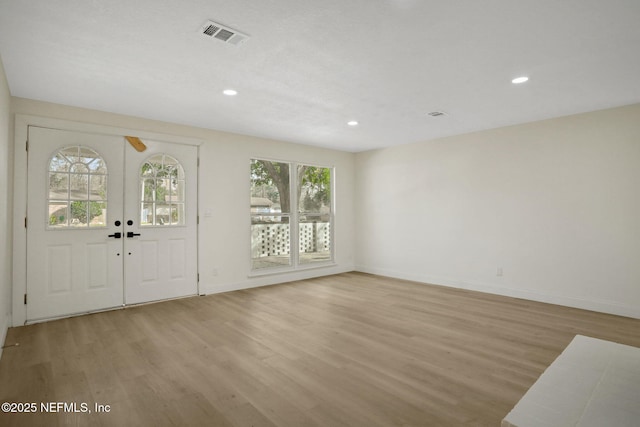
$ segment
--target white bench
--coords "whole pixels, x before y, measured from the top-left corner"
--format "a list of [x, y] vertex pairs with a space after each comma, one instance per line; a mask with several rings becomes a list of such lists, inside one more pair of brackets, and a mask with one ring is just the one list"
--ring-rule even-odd
[[592, 427], [640, 427], [640, 348], [615, 343], [598, 339], [577, 335], [562, 353], [546, 370], [502, 421], [501, 427], [558, 427], [569, 426]]

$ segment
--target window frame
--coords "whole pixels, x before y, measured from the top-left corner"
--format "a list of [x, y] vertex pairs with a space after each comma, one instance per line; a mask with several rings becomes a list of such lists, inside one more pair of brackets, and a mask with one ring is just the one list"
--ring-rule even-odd
[[[45, 231], [99, 230], [108, 228], [109, 218], [110, 214], [109, 205], [108, 189], [110, 181], [109, 174], [109, 168], [101, 153], [93, 148], [80, 144], [68, 145], [59, 148], [50, 155], [47, 164], [47, 174], [45, 208]], [[63, 201], [63, 198], [51, 199], [51, 174], [67, 174], [67, 196]], [[87, 175], [87, 198], [80, 200], [71, 199], [71, 175]], [[66, 217], [66, 225], [62, 226], [52, 226], [51, 219], [50, 204], [56, 201], [62, 203], [66, 203], [67, 208]], [[80, 226], [71, 226], [72, 206], [73, 202], [78, 202], [87, 203], [87, 224]], [[91, 151], [97, 156], [92, 161], [87, 164], [79, 162], [74, 163], [69, 159], [67, 154], [63, 154], [63, 150], [78, 149], [78, 155], [84, 149]], [[91, 176], [101, 176], [105, 178], [106, 182], [104, 198], [95, 200], [91, 199]], [[104, 224], [91, 226], [90, 209], [89, 204], [93, 202], [104, 204]], [[103, 163], [105, 172], [103, 173], [91, 173], [91, 169], [87, 167], [87, 173], [80, 173], [71, 171], [72, 166], [78, 163], [88, 165], [99, 159]], [[62, 155], [69, 164], [69, 170], [64, 172], [60, 171], [52, 171], [51, 166], [54, 159], [57, 155]]]
[[[182, 181], [184, 190], [186, 187], [186, 176], [181, 162], [176, 157], [165, 152], [159, 152], [150, 155], [139, 164], [138, 171], [138, 183], [137, 216], [139, 223], [140, 229], [163, 228], [176, 228], [187, 227], [186, 222], [182, 224], [156, 224], [155, 221], [157, 214], [156, 210], [157, 204], [157, 200], [148, 201], [144, 199], [145, 185], [144, 181], [152, 178], [143, 176], [142, 169], [144, 165], [150, 163], [151, 159], [158, 156], [163, 156], [163, 163], [166, 156], [175, 161], [184, 178], [180, 179], [180, 172], [178, 172], [178, 181]], [[143, 224], [142, 219], [143, 206], [146, 204], [152, 204], [153, 207], [152, 212], [154, 220], [153, 224]], [[183, 205], [181, 218], [186, 221], [186, 217], [187, 202], [186, 191], [184, 191], [182, 202], [170, 203], [161, 203], [161, 205], [169, 205], [169, 215], [171, 215], [171, 207], [175, 205]], [[170, 178], [159, 178], [155, 174], [153, 180], [157, 182], [159, 180], [168, 179]]]
[[[249, 159], [249, 178], [247, 182], [249, 187], [247, 193], [249, 197], [249, 213], [248, 217], [249, 229], [249, 277], [261, 276], [335, 266], [335, 208], [336, 204], [335, 189], [335, 166], [308, 162], [277, 159], [256, 156]], [[279, 266], [260, 268], [253, 268], [253, 254], [252, 250], [253, 240], [251, 227], [254, 216], [285, 216], [281, 214], [271, 214], [267, 215], [251, 212], [251, 163], [255, 160], [289, 164], [289, 186], [290, 200], [289, 225], [290, 229], [289, 236], [289, 252], [290, 264], [286, 266]], [[329, 259], [315, 262], [300, 263], [299, 231], [300, 221], [299, 202], [297, 192], [292, 190], [298, 185], [297, 166], [308, 166], [329, 169], [330, 173], [330, 198], [329, 205], [330, 243], [330, 254]]]
[[[301, 269], [307, 268], [312, 268], [318, 265], [330, 264], [334, 264], [334, 234], [333, 236], [334, 220], [334, 167], [329, 167], [313, 164], [301, 162], [296, 162], [295, 167], [296, 172], [295, 175], [297, 180], [298, 174], [298, 168], [301, 166], [312, 167], [320, 169], [328, 169], [330, 182], [329, 185], [330, 196], [328, 221], [329, 225], [330, 252], [328, 260], [316, 261], [301, 263], [300, 260], [301, 251], [300, 244], [300, 226], [304, 223], [300, 221], [300, 203], [297, 190], [294, 194], [295, 199], [296, 220], [297, 224], [296, 231], [296, 242], [298, 246], [296, 249], [296, 265]], [[323, 214], [319, 211], [317, 212], [305, 212], [305, 215], [312, 214]]]

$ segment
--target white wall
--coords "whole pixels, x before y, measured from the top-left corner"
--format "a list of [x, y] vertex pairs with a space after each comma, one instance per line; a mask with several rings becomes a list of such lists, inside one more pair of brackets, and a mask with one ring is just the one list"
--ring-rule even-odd
[[[357, 270], [432, 283], [465, 288], [596, 310], [640, 318], [640, 108], [640, 104], [631, 106], [361, 153], [356, 156]], [[503, 268], [503, 276], [497, 276], [497, 268]]]
[[[81, 122], [200, 139], [204, 141], [200, 148], [200, 198], [199, 203], [200, 221], [199, 234], [200, 254], [200, 284], [202, 293], [211, 293], [275, 283], [354, 270], [354, 212], [355, 154], [203, 129], [41, 102], [13, 97], [11, 103], [12, 113]], [[336, 266], [315, 269], [302, 272], [277, 274], [258, 277], [249, 277], [250, 265], [249, 170], [250, 160], [253, 156], [304, 162], [336, 167], [336, 215], [335, 228]], [[208, 209], [212, 212], [211, 218], [203, 215]]]
[[[352, 270], [355, 262], [359, 270], [426, 282], [467, 288], [625, 315], [640, 318], [640, 191], [640, 105], [602, 111], [357, 154], [347, 153], [17, 98], [11, 98], [11, 113], [48, 117], [201, 139], [200, 254], [201, 288], [206, 294]], [[291, 274], [249, 277], [249, 254], [248, 199], [248, 161], [252, 156], [308, 162], [336, 166], [336, 267]], [[11, 156], [5, 136], [1, 136], [0, 160]], [[7, 113], [0, 114], [0, 121], [6, 134]], [[9, 93], [4, 83], [2, 97], [4, 106]], [[0, 298], [6, 298], [8, 285], [1, 288]], [[204, 218], [204, 211], [212, 210], [212, 218]], [[497, 268], [503, 268], [503, 277], [496, 276]]]
[[[11, 244], [11, 202], [12, 198], [11, 183], [12, 169], [9, 159], [11, 155], [10, 130], [10, 94], [1, 57], [0, 59], [0, 343], [4, 343], [6, 332], [10, 322], [11, 292], [11, 261], [12, 257]], [[3, 352], [0, 347], [0, 357]]]

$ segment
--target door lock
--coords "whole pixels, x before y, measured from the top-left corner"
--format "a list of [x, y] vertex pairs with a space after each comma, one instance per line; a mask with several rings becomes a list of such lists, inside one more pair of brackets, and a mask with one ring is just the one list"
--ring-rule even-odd
[[116, 232], [116, 233], [109, 235], [108, 236], [108, 237], [112, 237], [116, 239], [120, 239], [122, 237], [122, 233], [120, 232]]
[[128, 232], [127, 233], [127, 238], [133, 238], [135, 236], [140, 236], [140, 233], [135, 233], [130, 231]]

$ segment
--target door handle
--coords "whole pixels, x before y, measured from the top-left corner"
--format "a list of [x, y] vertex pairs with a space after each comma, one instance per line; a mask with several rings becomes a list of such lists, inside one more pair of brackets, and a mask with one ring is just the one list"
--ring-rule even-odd
[[127, 238], [133, 238], [135, 236], [140, 236], [140, 234], [139, 233], [135, 233], [130, 231], [128, 232], [127, 233]]
[[112, 237], [116, 239], [120, 239], [122, 237], [122, 233], [120, 232], [116, 232], [116, 233], [109, 235], [108, 236], [108, 237]]

